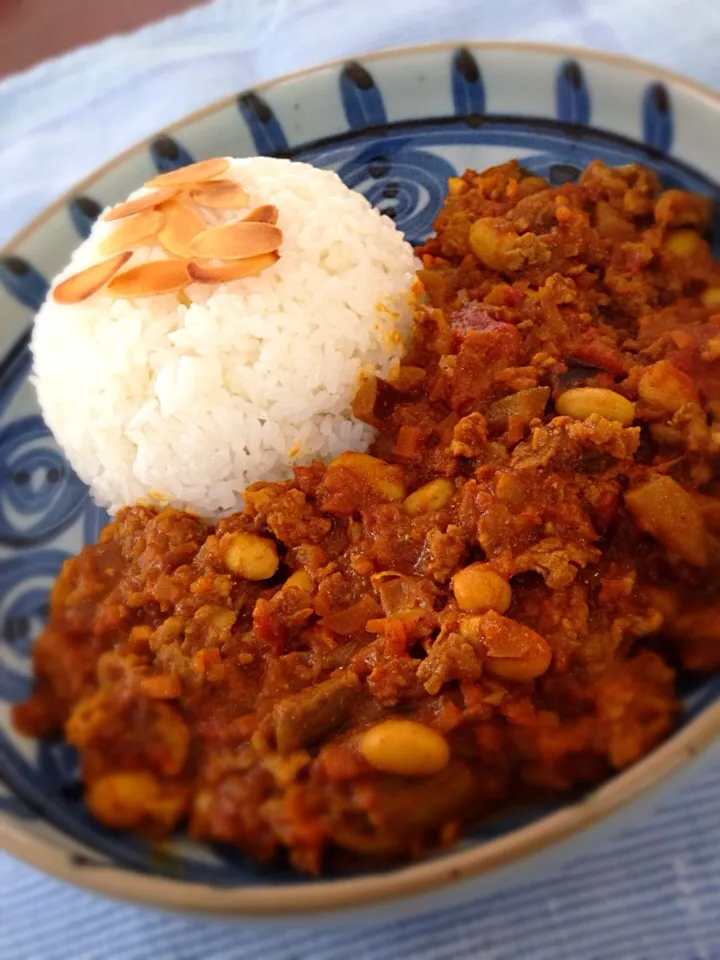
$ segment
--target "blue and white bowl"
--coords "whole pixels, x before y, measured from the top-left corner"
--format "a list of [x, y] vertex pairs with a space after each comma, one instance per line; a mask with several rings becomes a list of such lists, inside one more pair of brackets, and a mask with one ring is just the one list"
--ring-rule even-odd
[[677, 734], [643, 761], [580, 800], [549, 810], [536, 810], [479, 829], [456, 848], [418, 864], [356, 876], [310, 879], [257, 867], [233, 851], [180, 840], [160, 850], [137, 838], [106, 830], [83, 807], [76, 755], [65, 745], [27, 740], [12, 730], [9, 705], [27, 695], [30, 685], [30, 646], [47, 615], [49, 589], [62, 561], [96, 538], [106, 518], [64, 460], [41, 419], [29, 377], [28, 331], [49, 284], [104, 206], [119, 200], [153, 174], [211, 155], [281, 155], [337, 170], [348, 185], [361, 191], [416, 242], [427, 235], [446, 190], [448, 177], [516, 157], [556, 185], [574, 179], [587, 163], [598, 156], [611, 165], [638, 161], [655, 170], [667, 185], [720, 196], [720, 97], [653, 67], [590, 52], [521, 44], [472, 43], [462, 47], [444, 45], [392, 51], [310, 70], [239, 94], [183, 121], [105, 167], [29, 226], [0, 257], [0, 774], [0, 846], [51, 874], [101, 892], [162, 907], [249, 917], [293, 918], [364, 909], [396, 913], [457, 901], [572, 853], [607, 820], [683, 768], [709, 744], [720, 728], [720, 677], [696, 681], [683, 690], [686, 712]]

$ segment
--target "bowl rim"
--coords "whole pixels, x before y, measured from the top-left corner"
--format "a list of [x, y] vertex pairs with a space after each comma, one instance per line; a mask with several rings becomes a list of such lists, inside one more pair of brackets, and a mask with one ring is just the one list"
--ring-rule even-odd
[[[95, 893], [145, 906], [200, 915], [234, 915], [239, 918], [294, 918], [355, 910], [428, 894], [479, 878], [537, 856], [569, 840], [574, 834], [596, 828], [637, 800], [657, 789], [709, 748], [720, 733], [720, 698], [648, 755], [583, 798], [537, 820], [479, 845], [381, 873], [300, 884], [247, 885], [223, 887], [139, 873], [121, 866], [95, 866], [90, 870], [79, 869], [62, 849], [31, 834], [0, 811], [0, 848], [44, 873]], [[370, 62], [436, 53], [451, 53], [461, 47], [484, 51], [557, 55], [639, 72], [682, 89], [712, 109], [720, 112], [720, 95], [711, 88], [675, 72], [639, 59], [578, 46], [526, 41], [468, 39], [401, 46], [338, 58], [260, 82], [251, 89], [261, 92], [339, 67], [351, 60]], [[9, 256], [82, 190], [150, 144], [160, 135], [175, 131], [236, 103], [235, 93], [182, 117], [119, 154], [74, 185], [32, 219], [0, 250], [0, 257]]]

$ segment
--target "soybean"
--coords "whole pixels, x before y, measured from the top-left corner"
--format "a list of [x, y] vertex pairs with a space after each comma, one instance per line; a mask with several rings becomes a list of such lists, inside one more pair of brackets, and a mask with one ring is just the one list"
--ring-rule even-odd
[[448, 765], [450, 758], [450, 751], [446, 740], [441, 734], [428, 726], [417, 721], [402, 719], [392, 719], [383, 722], [367, 730], [362, 736], [360, 744], [360, 752], [367, 761], [378, 770], [403, 776], [414, 777], [430, 776], [441, 771]]
[[613, 390], [593, 387], [579, 387], [567, 390], [559, 397], [555, 405], [558, 414], [571, 417], [578, 420], [584, 420], [593, 414], [618, 422], [625, 426], [631, 425], [635, 415], [635, 405], [629, 400]]
[[225, 561], [226, 566], [231, 572], [251, 581], [259, 581], [271, 578], [275, 573], [279, 565], [279, 560], [276, 546], [273, 540], [252, 534], [238, 532], [229, 535], [229, 541], [226, 546]]
[[446, 478], [440, 477], [429, 482], [412, 493], [406, 498], [403, 505], [406, 512], [412, 517], [440, 509], [450, 500], [454, 491], [453, 483]]
[[512, 596], [510, 585], [506, 580], [485, 564], [481, 563], [474, 563], [460, 570], [453, 579], [453, 592], [460, 607], [468, 612], [481, 613], [493, 610], [499, 613], [503, 613], [510, 607]]

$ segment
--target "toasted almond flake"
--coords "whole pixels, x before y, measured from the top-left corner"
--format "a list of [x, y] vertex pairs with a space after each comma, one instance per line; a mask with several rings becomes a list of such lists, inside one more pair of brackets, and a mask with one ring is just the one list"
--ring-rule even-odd
[[113, 207], [103, 215], [103, 219], [108, 222], [137, 214], [145, 210], [158, 207], [177, 194], [178, 189], [165, 189], [152, 191], [139, 197], [121, 203]]
[[210, 208], [227, 209], [241, 208], [247, 206], [249, 198], [247, 193], [241, 185], [233, 180], [214, 180], [200, 185], [191, 189], [190, 196], [198, 205]]
[[220, 176], [227, 171], [230, 166], [230, 161], [226, 158], [219, 157], [200, 161], [156, 176], [145, 182], [145, 186], [152, 187], [176, 187], [194, 185]]
[[130, 258], [133, 254], [129, 251], [118, 254], [68, 277], [55, 287], [53, 291], [53, 299], [59, 304], [71, 304], [83, 301], [106, 285]]
[[194, 238], [190, 246], [195, 256], [205, 259], [239, 259], [257, 256], [277, 250], [282, 242], [283, 233], [277, 226], [266, 223], [237, 221], [208, 229]]
[[175, 292], [185, 287], [188, 283], [188, 262], [180, 260], [160, 260], [141, 264], [115, 276], [108, 286], [108, 294], [120, 298], [137, 298]]
[[99, 245], [99, 251], [104, 255], [111, 255], [128, 249], [144, 242], [155, 238], [165, 223], [166, 215], [162, 210], [148, 209], [129, 219], [122, 221]]
[[244, 222], [263, 222], [273, 224], [277, 223], [279, 212], [277, 207], [271, 204], [265, 204], [256, 207], [252, 210], [243, 218]]
[[258, 274], [270, 267], [279, 260], [279, 254], [275, 251], [252, 257], [248, 257], [217, 266], [200, 264], [195, 262], [190, 262], [188, 266], [188, 273], [192, 281], [200, 283], [226, 283]]
[[201, 216], [180, 198], [176, 198], [165, 206], [166, 223], [158, 235], [158, 240], [167, 252], [182, 259], [189, 259], [193, 257], [194, 253], [189, 246], [194, 237], [206, 230], [207, 224]]

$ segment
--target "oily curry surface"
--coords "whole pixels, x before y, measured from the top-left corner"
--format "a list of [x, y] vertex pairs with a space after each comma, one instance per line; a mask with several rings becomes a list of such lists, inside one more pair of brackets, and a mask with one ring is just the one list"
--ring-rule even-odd
[[35, 693], [15, 710], [15, 723], [28, 734], [63, 736], [80, 751], [88, 806], [103, 823], [162, 837], [186, 823], [192, 836], [232, 844], [263, 862], [287, 853], [297, 869], [318, 873], [339, 852], [361, 860], [415, 857], [430, 846], [451, 842], [464, 824], [509, 805], [591, 784], [634, 762], [670, 733], [678, 715], [676, 670], [711, 671], [720, 667], [720, 502], [715, 469], [720, 443], [720, 272], [702, 235], [711, 215], [708, 199], [661, 187], [651, 173], [638, 166], [609, 169], [597, 161], [574, 183], [556, 189], [512, 163], [453, 180], [433, 238], [422, 247], [414, 342], [392, 381], [367, 379], [356, 396], [355, 413], [378, 429], [373, 450], [295, 469], [294, 482], [254, 484], [246, 492], [246, 509], [211, 526], [189, 514], [140, 506], [124, 510], [93, 545], [66, 563], [52, 593], [51, 622], [34, 647]]

